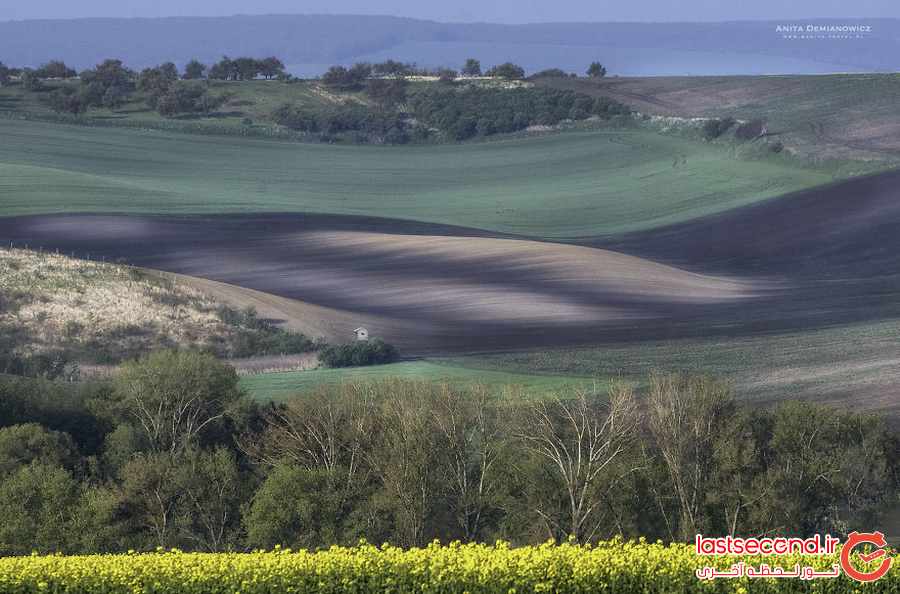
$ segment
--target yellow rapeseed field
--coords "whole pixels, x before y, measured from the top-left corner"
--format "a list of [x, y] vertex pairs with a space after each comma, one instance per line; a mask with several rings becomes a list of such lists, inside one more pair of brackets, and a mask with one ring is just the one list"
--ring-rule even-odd
[[487, 593], [520, 594], [536, 592], [632, 594], [713, 592], [743, 594], [810, 592], [841, 594], [845, 593], [900, 593], [900, 575], [896, 567], [879, 581], [863, 585], [844, 576], [812, 580], [761, 578], [698, 580], [696, 569], [713, 564], [725, 570], [738, 560], [758, 566], [762, 563], [789, 568], [796, 563], [823, 571], [839, 561], [834, 556], [728, 557], [711, 558], [696, 556], [693, 545], [611, 541], [592, 546], [552, 543], [530, 547], [512, 547], [505, 543], [432, 545], [423, 548], [403, 549], [387, 545], [379, 547], [366, 544], [347, 548], [335, 547], [317, 552], [281, 550], [266, 552], [206, 554], [174, 552], [81, 556], [37, 556], [0, 559], [0, 592], [5, 594], [48, 593], [109, 594], [251, 594], [400, 592], [433, 593]]

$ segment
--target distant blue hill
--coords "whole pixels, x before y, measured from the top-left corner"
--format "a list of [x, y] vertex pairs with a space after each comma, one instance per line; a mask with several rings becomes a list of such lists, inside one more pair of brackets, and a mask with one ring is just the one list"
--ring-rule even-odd
[[[321, 74], [330, 64], [390, 58], [417, 62], [420, 66], [460, 66], [467, 57], [480, 58], [484, 66], [508, 60], [522, 64], [530, 72], [554, 66], [581, 73], [592, 60], [601, 60], [614, 75], [801, 74], [900, 70], [900, 19], [765, 21], [713, 23], [569, 23], [525, 25], [451, 24], [403, 18], [371, 16], [278, 15], [205, 18], [37, 20], [0, 23], [0, 60], [8, 64], [34, 66], [59, 57], [78, 68], [88, 67], [107, 57], [119, 57], [135, 69], [171, 60], [181, 65], [193, 57], [209, 63], [225, 55], [278, 55], [295, 75], [306, 76]], [[866, 33], [814, 33], [811, 38], [791, 38], [777, 27], [861, 25], [872, 28]]]

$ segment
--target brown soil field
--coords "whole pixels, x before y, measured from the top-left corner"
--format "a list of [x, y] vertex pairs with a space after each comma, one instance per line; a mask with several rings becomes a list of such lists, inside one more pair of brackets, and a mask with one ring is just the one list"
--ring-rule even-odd
[[264, 315], [311, 335], [342, 341], [360, 324], [399, 346], [408, 354], [469, 353], [705, 336], [745, 336], [801, 330], [900, 317], [900, 171], [830, 185], [662, 229], [573, 245], [495, 236], [469, 230], [393, 220], [322, 215], [277, 214], [167, 217], [76, 215], [0, 218], [0, 241], [55, 249], [195, 277], [203, 290], [228, 297], [235, 305], [253, 305]]
[[398, 233], [400, 222], [358, 221], [351, 225], [342, 217], [283, 215], [198, 217], [146, 217], [67, 215], [0, 219], [0, 238], [96, 258], [117, 259], [135, 265], [193, 277], [180, 280], [235, 306], [253, 305], [263, 315], [312, 336], [345, 341], [360, 324], [409, 353], [460, 352], [585, 343], [636, 327], [655, 328], [705, 315], [709, 308], [726, 308], [757, 298], [771, 288], [767, 283], [700, 274], [601, 249], [510, 238], [442, 235], [412, 223], [407, 230], [418, 233]]

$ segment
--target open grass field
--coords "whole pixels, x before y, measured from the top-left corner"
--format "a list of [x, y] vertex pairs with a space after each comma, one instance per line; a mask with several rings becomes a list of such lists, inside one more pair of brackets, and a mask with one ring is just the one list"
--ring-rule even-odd
[[469, 387], [481, 384], [497, 395], [512, 391], [523, 396], [542, 396], [548, 394], [569, 392], [580, 389], [605, 393], [607, 381], [572, 375], [533, 374], [525, 372], [512, 373], [500, 370], [479, 369], [436, 361], [409, 361], [385, 365], [356, 368], [328, 369], [248, 375], [241, 377], [241, 387], [258, 400], [281, 400], [313, 391], [319, 388], [347, 383], [376, 381], [391, 378], [399, 378], [442, 382], [461, 387]]
[[880, 160], [894, 164], [900, 163], [900, 112], [896, 109], [900, 98], [900, 74], [841, 74], [837, 75], [797, 76], [616, 77], [600, 80], [576, 79], [544, 79], [538, 83], [614, 98], [648, 114], [688, 117], [718, 117], [729, 116], [744, 120], [763, 118], [769, 123], [769, 131], [789, 149], [806, 158], [819, 161], [844, 158]]
[[726, 148], [640, 129], [613, 129], [462, 145], [395, 147], [311, 145], [276, 141], [78, 126], [0, 119], [0, 209], [5, 216], [42, 213], [85, 212], [160, 214], [207, 213], [291, 212], [367, 215], [455, 225], [544, 238], [592, 237], [648, 229], [734, 208], [833, 180], [827, 171], [801, 167], [776, 155], [761, 159], [741, 159]]

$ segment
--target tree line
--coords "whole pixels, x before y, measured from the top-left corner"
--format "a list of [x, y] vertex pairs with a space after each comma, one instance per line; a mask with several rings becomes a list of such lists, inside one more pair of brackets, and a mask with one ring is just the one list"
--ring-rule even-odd
[[[519, 131], [533, 125], [553, 126], [564, 120], [581, 120], [593, 117], [607, 118], [629, 113], [625, 106], [608, 98], [595, 98], [573, 91], [516, 85], [499, 87], [452, 83], [461, 75], [471, 78], [483, 76], [506, 81], [525, 79], [525, 69], [509, 62], [483, 70], [480, 61], [470, 57], [459, 71], [447, 68], [431, 70], [395, 60], [331, 67], [321, 78], [322, 85], [338, 94], [363, 92], [368, 102], [346, 101], [325, 105], [283, 104], [268, 115], [275, 124], [327, 141], [344, 140], [363, 143], [396, 144], [434, 140], [463, 140], [477, 136]], [[260, 78], [294, 81], [278, 58], [225, 57], [209, 67], [192, 59], [181, 72], [172, 61], [137, 72], [129, 69], [119, 60], [107, 60], [79, 74], [79, 84], [44, 86], [43, 80], [72, 78], [76, 73], [58, 60], [36, 69], [18, 72], [23, 86], [30, 91], [47, 91], [46, 102], [57, 113], [80, 115], [94, 108], [118, 109], [137, 97], [162, 116], [195, 115], [208, 116], [234, 97], [227, 90], [212, 94], [209, 81], [245, 81]], [[410, 87], [409, 78], [418, 75], [437, 76], [439, 84]], [[536, 78], [570, 76], [556, 68], [535, 73]], [[588, 76], [603, 77], [607, 71], [597, 61], [588, 68]], [[9, 79], [11, 70], [0, 65], [0, 82]]]
[[[228, 94], [211, 95], [204, 80], [252, 80], [261, 77], [268, 79], [288, 77], [283, 63], [276, 57], [261, 59], [242, 57], [235, 59], [226, 57], [209, 67], [196, 60], [189, 61], [181, 74], [174, 63], [169, 62], [137, 72], [126, 67], [121, 60], [109, 59], [79, 74], [60, 61], [52, 61], [36, 69], [11, 69], [0, 63], [0, 84], [7, 84], [12, 77], [18, 77], [25, 89], [34, 92], [50, 90], [47, 99], [49, 106], [59, 113], [79, 115], [92, 108], [117, 109], [130, 100], [135, 91], [143, 93], [148, 106], [164, 116], [195, 113], [207, 115], [228, 100]], [[42, 81], [77, 78], [81, 79], [79, 85], [45, 89]]]
[[898, 493], [898, 436], [881, 419], [807, 402], [785, 402], [770, 409], [738, 403], [725, 384], [704, 376], [652, 374], [641, 395], [629, 384], [614, 381], [602, 394], [579, 390], [536, 398], [509, 391], [500, 398], [484, 388], [398, 380], [325, 388], [278, 403], [257, 404], [240, 391], [235, 371], [207, 354], [163, 351], [123, 365], [110, 381], [74, 384], [2, 377], [0, 386], [0, 554], [145, 550], [160, 547], [210, 551], [353, 544], [361, 538], [410, 546], [437, 540], [490, 541], [500, 537], [520, 545], [570, 537], [585, 543], [614, 536], [691, 540], [694, 534], [844, 534], [857, 527], [871, 528], [881, 506]]
[[576, 91], [537, 87], [500, 88], [471, 85], [436, 84], [411, 88], [405, 77], [369, 78], [362, 82], [342, 85], [341, 90], [361, 89], [369, 101], [368, 105], [351, 102], [333, 105], [324, 109], [285, 103], [272, 113], [272, 121], [293, 130], [317, 135], [325, 142], [341, 135], [349, 135], [356, 142], [396, 144], [433, 139], [459, 141], [502, 133], [518, 132], [534, 125], [555, 126], [565, 120], [581, 121], [592, 117], [606, 119], [629, 114], [631, 110], [624, 104], [606, 97], [593, 97]]

